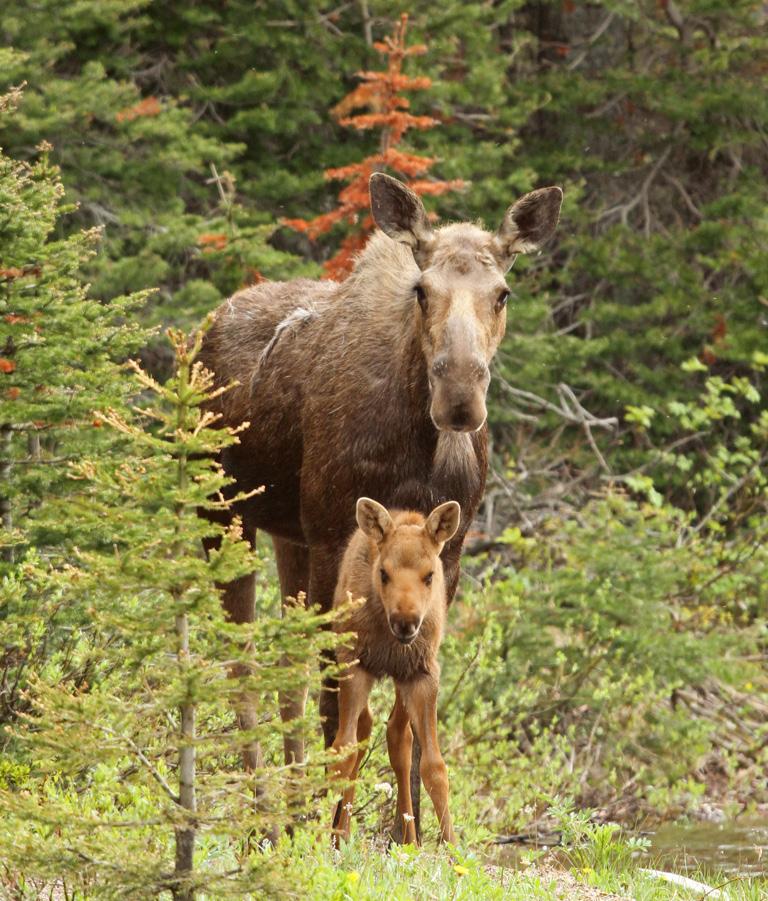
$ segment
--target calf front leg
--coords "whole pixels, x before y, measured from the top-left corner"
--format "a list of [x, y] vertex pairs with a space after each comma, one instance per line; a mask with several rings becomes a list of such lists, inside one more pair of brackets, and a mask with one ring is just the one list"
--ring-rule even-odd
[[410, 779], [411, 771], [411, 757], [413, 737], [409, 716], [398, 687], [396, 685], [396, 698], [387, 726], [387, 744], [390, 762], [397, 780], [397, 803], [396, 826], [395, 835], [402, 838], [402, 843], [418, 844], [413, 810]]
[[339, 728], [332, 746], [339, 758], [331, 767], [333, 781], [351, 783], [345, 786], [341, 801], [336, 805], [332, 825], [332, 842], [335, 847], [340, 837], [348, 840], [351, 826], [351, 810], [354, 797], [354, 784], [362, 757], [362, 751], [354, 746], [358, 741], [367, 739], [370, 734], [371, 722], [368, 699], [373, 679], [358, 666], [354, 666], [350, 674], [339, 680]]
[[437, 731], [437, 699], [439, 680], [439, 669], [431, 673], [402, 686], [403, 697], [412, 725], [421, 745], [422, 753], [420, 768], [421, 778], [435, 808], [440, 827], [441, 840], [455, 844], [455, 838], [448, 804], [449, 788], [447, 768], [440, 752]]
[[[344, 818], [344, 829], [343, 836], [345, 840], [349, 838], [351, 823], [351, 817], [356, 788], [356, 782], [361, 764], [366, 751], [365, 747], [359, 747], [354, 759], [353, 767], [349, 776], [350, 783], [345, 787], [340, 804], [336, 809], [333, 822], [340, 820], [343, 812]], [[370, 708], [367, 704], [359, 715], [357, 727], [357, 739], [358, 745], [368, 741], [371, 733], [373, 720]]]

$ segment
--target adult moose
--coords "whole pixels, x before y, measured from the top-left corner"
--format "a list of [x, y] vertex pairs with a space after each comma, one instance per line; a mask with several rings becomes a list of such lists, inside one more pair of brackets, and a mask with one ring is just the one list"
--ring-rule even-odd
[[[272, 536], [283, 598], [306, 592], [309, 602], [328, 610], [332, 604], [341, 556], [355, 525], [355, 502], [361, 496], [372, 497], [385, 506], [428, 513], [442, 501], [457, 500], [463, 512], [457, 533], [441, 552], [448, 599], [456, 592], [462, 543], [480, 502], [487, 473], [486, 395], [490, 379], [489, 364], [505, 331], [507, 288], [505, 276], [518, 253], [535, 250], [552, 235], [558, 220], [563, 191], [553, 186], [527, 193], [508, 209], [495, 235], [467, 222], [432, 229], [420, 199], [398, 180], [377, 172], [370, 179], [371, 210], [379, 231], [371, 238], [351, 275], [343, 283], [303, 280], [264, 284], [240, 291], [219, 308], [203, 349], [202, 362], [216, 374], [217, 384], [240, 383], [214, 402], [226, 425], [250, 424], [239, 444], [224, 451], [222, 463], [241, 491], [266, 488], [237, 509], [251, 541], [259, 527]], [[254, 619], [254, 582], [251, 576], [228, 585], [223, 604], [234, 621]], [[337, 692], [325, 690], [320, 703], [326, 746], [332, 743], [337, 730]], [[304, 760], [303, 738], [293, 734], [285, 738], [286, 760]], [[282, 698], [283, 717], [290, 720], [302, 711], [306, 698]], [[247, 710], [240, 713], [246, 725], [252, 720]]]

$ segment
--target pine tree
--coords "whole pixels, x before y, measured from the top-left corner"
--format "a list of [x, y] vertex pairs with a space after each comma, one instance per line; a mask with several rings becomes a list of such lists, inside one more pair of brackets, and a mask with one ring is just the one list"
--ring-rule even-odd
[[[3, 514], [0, 535], [0, 660], [4, 674], [0, 688], [0, 729], [29, 704], [24, 695], [30, 673], [46, 667], [55, 657], [61, 670], [73, 673], [72, 653], [89, 626], [82, 604], [65, 604], [57, 586], [27, 578], [27, 568], [41, 558], [65, 562], [72, 542], [71, 522], [47, 516], [47, 502], [72, 491], [67, 466], [76, 460], [110, 453], [115, 443], [93, 411], [100, 406], [121, 404], [127, 395], [126, 381], [116, 362], [142, 346], [147, 333], [133, 322], [145, 298], [140, 294], [116, 299], [107, 307], [89, 296], [80, 270], [93, 257], [101, 237], [98, 228], [59, 237], [72, 208], [64, 202], [60, 172], [50, 161], [51, 147], [43, 142], [33, 163], [18, 162], [0, 152], [0, 357], [0, 505]], [[21, 95], [16, 91], [0, 100], [0, 119], [13, 122]], [[0, 733], [0, 746], [7, 751], [4, 734]]]
[[[76, 684], [54, 672], [33, 679], [34, 704], [15, 740], [30, 751], [31, 769], [20, 790], [13, 786], [0, 792], [4, 817], [0, 834], [0, 852], [9, 872], [58, 883], [92, 897], [146, 897], [169, 890], [177, 901], [188, 901], [205, 889], [220, 896], [281, 891], [269, 857], [246, 839], [284, 828], [324, 781], [323, 767], [240, 769], [238, 755], [246, 742], [262, 741], [271, 762], [279, 742], [277, 689], [299, 687], [317, 680], [319, 653], [337, 639], [321, 627], [329, 616], [290, 606], [284, 618], [266, 613], [253, 624], [235, 625], [225, 619], [218, 586], [253, 571], [260, 564], [236, 523], [227, 529], [197, 514], [229, 507], [222, 493], [229, 480], [213, 457], [237, 439], [236, 430], [217, 428], [217, 416], [205, 409], [214, 396], [213, 376], [195, 361], [203, 336], [171, 332], [177, 371], [163, 386], [134, 363], [135, 387], [143, 391], [142, 405], [131, 415], [110, 409], [99, 415], [105, 429], [114, 429], [124, 439], [120, 459], [82, 461], [72, 471], [81, 491], [54, 505], [58, 514], [77, 521], [81, 535], [98, 535], [102, 546], [79, 550], [72, 563], [55, 573], [30, 564], [28, 576], [41, 583], [54, 580], [66, 598], [86, 600], [95, 637], [85, 654], [95, 675], [92, 684]], [[260, 723], [244, 736], [230, 725], [243, 690], [261, 699]], [[244, 683], [234, 672], [251, 672]], [[216, 548], [202, 555], [204, 541]]]
[[[0, 143], [20, 160], [43, 139], [51, 144], [50, 159], [63, 167], [68, 201], [77, 204], [65, 226], [69, 232], [101, 226], [105, 237], [89, 267], [91, 296], [110, 301], [133, 291], [156, 288], [143, 313], [144, 323], [196, 323], [230, 293], [258, 279], [315, 271], [290, 254], [277, 250], [267, 242], [275, 227], [271, 217], [244, 198], [240, 173], [232, 164], [245, 147], [240, 139], [197, 124], [208, 100], [196, 100], [197, 77], [189, 71], [184, 49], [191, 46], [200, 52], [200, 10], [191, 22], [174, 20], [181, 30], [164, 33], [166, 13], [142, 0], [88, 0], [63, 14], [59, 3], [47, 0], [33, 7], [13, 0], [4, 6], [4, 26], [10, 47], [0, 50], [0, 88], [27, 82], [24, 97], [12, 126], [0, 128]], [[206, 235], [221, 234], [227, 243], [209, 244]]]
[[[311, 239], [315, 239], [340, 223], [358, 227], [345, 237], [338, 252], [323, 264], [327, 277], [341, 281], [352, 269], [355, 255], [363, 248], [375, 225], [369, 211], [368, 181], [373, 172], [388, 170], [400, 176], [418, 196], [437, 196], [464, 186], [461, 180], [446, 181], [430, 180], [425, 177], [437, 159], [410, 152], [402, 146], [404, 135], [411, 129], [427, 130], [439, 124], [434, 117], [410, 113], [410, 100], [401, 93], [405, 91], [425, 91], [432, 86], [428, 77], [409, 77], [403, 73], [403, 64], [407, 58], [426, 53], [428, 48], [423, 44], [406, 45], [408, 17], [404, 12], [392, 35], [374, 44], [375, 49], [388, 60], [386, 70], [359, 72], [360, 84], [330, 111], [340, 125], [360, 131], [381, 129], [378, 151], [357, 163], [325, 170], [325, 179], [349, 182], [340, 192], [336, 209], [311, 220], [295, 219], [284, 220], [285, 224], [308, 234]], [[368, 112], [350, 114], [362, 108]]]

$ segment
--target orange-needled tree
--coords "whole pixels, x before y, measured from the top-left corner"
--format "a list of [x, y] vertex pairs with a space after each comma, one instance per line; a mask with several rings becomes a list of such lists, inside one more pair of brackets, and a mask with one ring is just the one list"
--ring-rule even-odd
[[329, 231], [339, 223], [346, 223], [351, 227], [336, 254], [324, 263], [326, 278], [342, 281], [351, 271], [355, 256], [364, 246], [375, 225], [369, 211], [368, 180], [374, 171], [389, 171], [402, 179], [417, 195], [438, 195], [463, 187], [462, 180], [443, 181], [428, 179], [427, 174], [438, 159], [409, 152], [402, 146], [404, 136], [411, 129], [427, 130], [440, 124], [436, 118], [410, 113], [410, 101], [402, 92], [428, 90], [433, 82], [427, 77], [410, 77], [403, 72], [405, 59], [428, 52], [425, 44], [406, 45], [408, 15], [403, 13], [392, 34], [372, 46], [385, 57], [387, 64], [384, 70], [358, 72], [360, 84], [331, 109], [331, 113], [340, 125], [358, 130], [381, 129], [381, 137], [378, 151], [357, 163], [325, 170], [325, 179], [345, 181], [346, 185], [339, 191], [337, 208], [310, 220], [298, 219], [284, 220], [284, 224], [305, 233], [313, 240]]

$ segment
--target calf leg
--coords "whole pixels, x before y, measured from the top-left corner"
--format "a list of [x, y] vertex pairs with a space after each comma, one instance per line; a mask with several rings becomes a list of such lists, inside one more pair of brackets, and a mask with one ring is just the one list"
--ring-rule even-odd
[[[272, 536], [281, 590], [281, 599], [284, 608], [286, 598], [298, 599], [301, 594], [307, 595], [309, 584], [309, 548]], [[279, 693], [281, 718], [284, 724], [304, 717], [307, 697], [307, 687]], [[304, 737], [301, 725], [283, 735], [285, 761], [288, 766], [292, 763], [302, 764], [305, 758]], [[283, 666], [291, 662], [283, 659]]]
[[[361, 764], [367, 749], [361, 746], [357, 752], [352, 770], [349, 776], [351, 783], [343, 791], [342, 798], [337, 807], [334, 816], [334, 823], [338, 825], [343, 813], [346, 818], [346, 831], [343, 838], [348, 838], [351, 821], [351, 814], [355, 796], [356, 782]], [[357, 729], [357, 740], [358, 744], [365, 742], [369, 739], [373, 720], [370, 708], [367, 704], [359, 715]]]
[[362, 751], [356, 748], [349, 750], [357, 741], [367, 739], [370, 734], [372, 720], [368, 706], [368, 698], [373, 681], [371, 677], [356, 665], [349, 675], [341, 680], [339, 686], [339, 727], [332, 748], [340, 757], [331, 767], [332, 778], [337, 781], [352, 783], [344, 787], [342, 801], [336, 805], [332, 827], [334, 845], [339, 837], [349, 839], [352, 803], [354, 798], [354, 784], [362, 757]]
[[440, 826], [441, 838], [445, 842], [456, 843], [448, 804], [449, 788], [447, 769], [439, 749], [437, 730], [437, 698], [439, 678], [436, 673], [428, 675], [402, 686], [404, 700], [412, 724], [422, 748], [420, 771], [421, 778], [434, 805]]
[[417, 845], [417, 838], [413, 812], [410, 777], [413, 736], [408, 714], [399, 689], [396, 685], [396, 698], [387, 726], [387, 744], [390, 762], [397, 780], [397, 803], [396, 826], [396, 840]]

